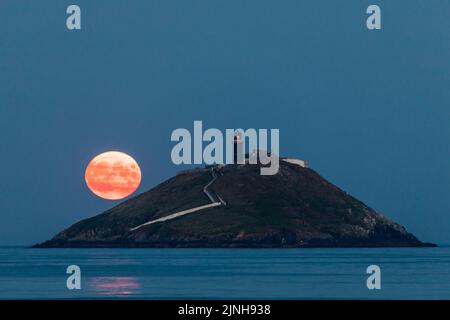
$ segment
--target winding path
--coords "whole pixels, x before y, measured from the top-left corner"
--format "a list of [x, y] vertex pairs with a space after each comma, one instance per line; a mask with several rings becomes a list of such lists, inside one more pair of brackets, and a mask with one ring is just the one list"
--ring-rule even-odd
[[203, 191], [209, 199], [211, 203], [204, 205], [185, 210], [174, 213], [154, 220], [152, 220], [137, 226], [130, 229], [130, 231], [134, 231], [140, 228], [148, 225], [173, 219], [195, 212], [206, 209], [223, 205], [225, 207], [226, 203], [215, 191], [208, 189], [219, 177], [217, 173], [213, 167], [211, 170], [212, 180], [207, 184], [203, 187]]

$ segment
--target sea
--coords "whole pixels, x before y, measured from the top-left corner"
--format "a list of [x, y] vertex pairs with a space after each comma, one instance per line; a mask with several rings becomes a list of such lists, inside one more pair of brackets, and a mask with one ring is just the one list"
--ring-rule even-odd
[[[450, 246], [441, 246], [436, 248], [407, 248], [291, 249], [34, 249], [23, 247], [0, 247], [0, 299], [450, 299]], [[380, 268], [379, 289], [368, 289], [367, 282], [368, 277], [367, 268], [373, 264]], [[80, 271], [79, 283], [82, 288], [69, 290], [67, 284], [69, 277], [74, 275], [67, 273], [68, 266], [77, 265]]]

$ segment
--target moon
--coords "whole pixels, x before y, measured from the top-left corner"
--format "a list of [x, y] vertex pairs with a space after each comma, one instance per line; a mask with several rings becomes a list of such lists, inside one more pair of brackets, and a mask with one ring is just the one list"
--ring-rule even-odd
[[122, 199], [134, 193], [139, 186], [141, 181], [141, 171], [139, 165], [132, 157], [125, 153], [116, 151], [109, 151], [100, 154], [93, 158], [88, 165], [85, 172], [85, 180], [88, 187], [94, 194], [104, 199], [113, 200], [117, 200]]

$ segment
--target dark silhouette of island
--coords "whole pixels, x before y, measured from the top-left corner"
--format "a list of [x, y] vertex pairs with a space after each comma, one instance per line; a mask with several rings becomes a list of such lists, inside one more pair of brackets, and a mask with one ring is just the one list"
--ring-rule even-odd
[[174, 248], [178, 247], [219, 248], [291, 248], [314, 247], [427, 247], [436, 245], [422, 242], [400, 225], [392, 221], [321, 177], [302, 160], [286, 159], [280, 161], [279, 173], [271, 176], [260, 175], [260, 164], [213, 166], [183, 171], [152, 189], [133, 198], [129, 199], [99, 215], [81, 221], [62, 231], [50, 240], [34, 246], [40, 248], [81, 247], [151, 247]]

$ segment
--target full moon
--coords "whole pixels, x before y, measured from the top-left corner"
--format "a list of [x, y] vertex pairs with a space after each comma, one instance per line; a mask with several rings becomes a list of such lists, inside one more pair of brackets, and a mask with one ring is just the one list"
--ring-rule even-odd
[[116, 200], [124, 198], [136, 191], [140, 184], [141, 180], [141, 172], [138, 164], [132, 157], [124, 153], [116, 151], [110, 151], [98, 155], [91, 160], [86, 169], [85, 174], [85, 180], [88, 187], [93, 193], [102, 198], [110, 200]]

